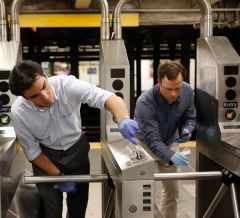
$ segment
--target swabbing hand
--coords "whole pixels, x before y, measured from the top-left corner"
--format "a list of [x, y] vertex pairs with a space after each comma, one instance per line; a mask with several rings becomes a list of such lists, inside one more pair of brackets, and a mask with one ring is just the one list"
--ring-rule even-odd
[[136, 140], [135, 135], [139, 128], [139, 127], [136, 121], [133, 120], [128, 118], [126, 118], [122, 120], [118, 125], [120, 133], [124, 136], [123, 137], [127, 139], [134, 144], [137, 145], [137, 141]]
[[181, 133], [179, 138], [174, 141], [177, 143], [182, 143], [186, 142], [190, 140], [192, 135], [190, 131], [186, 128], [184, 128]]
[[176, 165], [188, 165], [189, 161], [189, 159], [185, 154], [184, 156], [184, 152], [180, 152], [178, 151], [169, 159]]

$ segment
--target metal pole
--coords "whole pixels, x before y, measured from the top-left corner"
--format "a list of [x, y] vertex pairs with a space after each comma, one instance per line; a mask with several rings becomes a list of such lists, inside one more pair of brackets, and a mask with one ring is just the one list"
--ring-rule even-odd
[[195, 180], [212, 179], [221, 178], [222, 176], [222, 172], [220, 171], [210, 171], [208, 172], [192, 172], [174, 173], [154, 173], [154, 180], [158, 181], [167, 180]]
[[236, 188], [234, 183], [233, 182], [230, 186], [231, 195], [232, 199], [234, 213], [234, 217], [236, 218], [239, 218], [240, 217], [238, 209], [237, 195]]
[[223, 183], [218, 191], [210, 205], [204, 215], [203, 218], [210, 218], [213, 212], [221, 200], [221, 199], [227, 190], [228, 188], [228, 186]]
[[108, 181], [109, 178], [107, 174], [101, 174], [99, 175], [73, 175], [55, 176], [25, 176], [24, 179], [25, 184], [45, 183], [51, 183], [68, 182], [84, 183], [95, 182], [103, 182]]

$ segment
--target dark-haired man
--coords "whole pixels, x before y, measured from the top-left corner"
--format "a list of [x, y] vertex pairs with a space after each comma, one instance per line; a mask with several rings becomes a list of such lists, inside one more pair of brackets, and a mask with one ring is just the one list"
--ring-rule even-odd
[[[179, 63], [175, 61], [167, 61], [160, 64], [158, 68], [158, 83], [149, 90], [142, 94], [137, 101], [136, 105], [134, 118], [138, 123], [140, 128], [138, 133], [139, 139], [147, 145], [159, 161], [157, 167], [159, 172], [164, 172], [168, 173], [177, 171], [177, 165], [186, 165], [189, 161], [188, 157], [178, 150], [178, 144], [190, 140], [192, 131], [194, 130], [196, 121], [196, 112], [194, 102], [193, 92], [191, 88], [187, 83], [183, 81], [186, 73], [184, 67]], [[161, 198], [160, 210], [163, 218], [176, 218], [177, 214], [178, 188], [178, 182], [173, 180], [171, 181], [162, 181], [163, 188]]]
[[[82, 133], [81, 124], [81, 117], [80, 113], [81, 103], [87, 103], [89, 106], [109, 110], [115, 117], [118, 123], [120, 131], [125, 138], [129, 139], [132, 143], [136, 144], [135, 134], [138, 129], [138, 124], [133, 120], [129, 119], [129, 115], [125, 104], [121, 98], [108, 91], [98, 88], [86, 82], [78, 80], [73, 76], [54, 76], [49, 78], [45, 75], [41, 66], [37, 63], [29, 60], [20, 62], [12, 69], [9, 81], [10, 89], [13, 94], [19, 96], [13, 104], [11, 109], [14, 128], [18, 139], [22, 147], [26, 157], [32, 164], [34, 176], [56, 175], [89, 174], [89, 157], [88, 159], [89, 146], [88, 142]], [[45, 218], [62, 218], [62, 206], [63, 192], [67, 192], [67, 202], [69, 218], [84, 218], [88, 200], [88, 193], [89, 185], [86, 183], [61, 183], [56, 185], [52, 184], [38, 183], [37, 187], [43, 199]]]

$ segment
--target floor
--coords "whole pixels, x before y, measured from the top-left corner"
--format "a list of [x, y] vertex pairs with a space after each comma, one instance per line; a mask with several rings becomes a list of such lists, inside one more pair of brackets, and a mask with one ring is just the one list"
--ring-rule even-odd
[[[181, 180], [180, 183], [180, 198], [178, 208], [178, 218], [195, 218], [195, 181], [190, 180], [186, 181]], [[101, 183], [90, 183], [90, 192], [89, 201], [86, 218], [102, 218], [101, 209], [102, 204], [101, 203]], [[90, 157], [91, 165], [91, 172], [92, 174], [96, 173], [100, 173], [100, 147], [98, 143], [91, 143]], [[178, 170], [184, 172], [190, 172], [195, 171], [195, 159], [196, 161], [195, 154], [196, 156], [195, 147], [195, 142], [190, 142], [181, 145], [180, 149], [184, 149], [185, 147], [189, 147], [191, 151], [190, 158], [190, 166], [183, 167]], [[155, 202], [160, 202], [161, 190], [157, 190], [159, 191], [155, 193]], [[66, 218], [66, 207], [64, 204], [63, 217]], [[158, 183], [162, 183], [159, 180]]]

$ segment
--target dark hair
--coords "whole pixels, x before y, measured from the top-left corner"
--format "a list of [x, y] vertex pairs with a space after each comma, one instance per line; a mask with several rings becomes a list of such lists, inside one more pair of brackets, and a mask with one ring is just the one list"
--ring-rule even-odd
[[18, 96], [22, 95], [23, 97], [23, 92], [28, 89], [31, 88], [35, 81], [38, 76], [45, 76], [45, 75], [41, 66], [41, 65], [36, 62], [30, 60], [26, 60], [24, 61], [18, 62], [14, 67], [10, 74], [9, 83], [10, 90], [14, 95]]
[[169, 60], [159, 64], [157, 73], [159, 81], [160, 80], [161, 80], [166, 76], [170, 81], [176, 79], [179, 74], [180, 73], [181, 73], [183, 78], [185, 78], [186, 74], [186, 73], [185, 69], [181, 63], [174, 61]]

